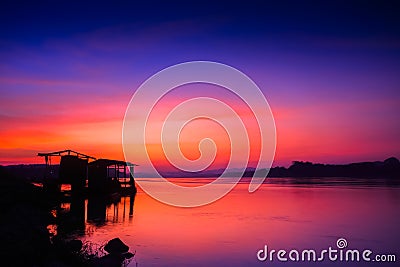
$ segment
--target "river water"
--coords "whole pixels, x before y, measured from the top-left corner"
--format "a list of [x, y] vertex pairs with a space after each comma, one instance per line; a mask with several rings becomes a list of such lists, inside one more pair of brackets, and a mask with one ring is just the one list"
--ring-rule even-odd
[[[59, 216], [64, 216], [69, 223], [57, 226], [57, 231], [67, 233], [84, 241], [96, 244], [103, 244], [114, 237], [118, 237], [129, 246], [131, 251], [137, 253], [128, 266], [329, 266], [400, 266], [400, 187], [380, 180], [333, 178], [296, 179], [292, 178], [270, 178], [254, 193], [248, 193], [248, 181], [242, 181], [228, 195], [213, 203], [198, 208], [178, 208], [158, 202], [139, 189], [135, 196], [125, 196], [111, 200], [87, 199], [77, 203], [62, 203]], [[277, 258], [277, 252], [263, 261], [258, 260], [257, 252], [262, 260], [266, 245], [268, 256], [271, 250], [285, 250], [286, 263]], [[194, 186], [199, 186], [210, 181], [206, 179], [189, 179], [175, 178], [174, 182]], [[360, 261], [352, 260], [350, 256], [346, 262], [346, 250], [359, 250]], [[328, 252], [319, 260], [322, 250], [337, 249], [337, 260], [328, 257]], [[308, 260], [307, 256], [302, 260], [303, 250], [314, 250], [316, 254], [316, 261]], [[343, 239], [348, 246], [338, 248], [337, 239]], [[297, 262], [296, 253], [292, 252], [293, 259], [288, 258], [291, 250], [297, 250], [300, 258]], [[372, 250], [365, 261], [362, 257], [364, 250]], [[393, 260], [395, 254], [396, 262], [378, 262], [379, 259]], [[153, 179], [141, 179], [145, 182], [154, 183]], [[71, 218], [68, 213], [75, 214]]]

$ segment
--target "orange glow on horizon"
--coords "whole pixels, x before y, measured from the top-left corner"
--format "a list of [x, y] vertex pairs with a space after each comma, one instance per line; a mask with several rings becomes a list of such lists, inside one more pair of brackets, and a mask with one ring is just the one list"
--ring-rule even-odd
[[[42, 163], [40, 158], [36, 156], [38, 152], [54, 151], [66, 149], [71, 149], [100, 158], [112, 158], [124, 160], [121, 141], [122, 123], [126, 106], [129, 101], [129, 95], [120, 95], [110, 100], [106, 97], [90, 97], [75, 99], [68, 99], [68, 104], [58, 106], [38, 100], [36, 104], [21, 98], [21, 105], [15, 110], [14, 115], [1, 115], [0, 137], [2, 141], [0, 152], [0, 165], [19, 164]], [[399, 142], [394, 130], [386, 132], [383, 139], [374, 117], [365, 117], [364, 113], [358, 111], [365, 110], [366, 106], [384, 112], [386, 106], [392, 103], [374, 101], [374, 102], [349, 105], [327, 103], [323, 104], [318, 103], [304, 107], [292, 107], [291, 105], [275, 104], [271, 106], [275, 118], [277, 133], [277, 147], [274, 166], [289, 166], [293, 160], [305, 160], [324, 163], [342, 163], [354, 161], [382, 160], [391, 156], [399, 157], [398, 150]], [[180, 147], [184, 155], [192, 161], [200, 156], [198, 147], [199, 141], [208, 135], [215, 141], [218, 149], [217, 157], [213, 163], [211, 168], [225, 166], [230, 154], [229, 142], [225, 132], [213, 122], [192, 122], [186, 126], [182, 132]], [[150, 130], [148, 149], [154, 164], [167, 169], [166, 159], [162, 152], [159, 136], [160, 128], [169, 111], [179, 103], [197, 94], [177, 92], [166, 95], [155, 108], [157, 112], [151, 113], [152, 124], [148, 127], [154, 127], [154, 132]], [[207, 95], [224, 100], [239, 114], [246, 127], [251, 144], [249, 165], [254, 165], [259, 154], [260, 138], [256, 123], [248, 107], [237, 98], [206, 87], [199, 95]], [[394, 128], [389, 122], [380, 121], [379, 127]], [[11, 109], [12, 103], [5, 97], [0, 102]], [[138, 171], [146, 171], [146, 166], [139, 166]], [[136, 163], [140, 164], [142, 159], [138, 158]]]

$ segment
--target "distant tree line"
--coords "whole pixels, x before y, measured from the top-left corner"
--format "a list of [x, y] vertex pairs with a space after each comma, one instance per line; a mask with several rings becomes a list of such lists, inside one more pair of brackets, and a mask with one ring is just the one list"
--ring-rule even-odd
[[[361, 162], [345, 164], [324, 164], [300, 161], [293, 161], [293, 163], [289, 168], [281, 167], [272, 167], [268, 173], [268, 177], [343, 177], [366, 178], [389, 178], [400, 179], [400, 161], [394, 156], [383, 161], [365, 162]], [[45, 168], [45, 164], [35, 164], [31, 165], [16, 165], [4, 166], [17, 177], [24, 178], [34, 182], [41, 182], [44, 176]], [[224, 169], [218, 169], [214, 170], [208, 170], [195, 173], [176, 170], [177, 171], [159, 172], [165, 177], [218, 177], [224, 173]], [[263, 169], [248, 168], [243, 172], [243, 177], [250, 177], [256, 174], [256, 176], [264, 176], [267, 170]], [[51, 165], [52, 171], [56, 178], [59, 170], [59, 165]], [[239, 175], [238, 172], [228, 170], [224, 175], [226, 177]], [[146, 177], [146, 174], [141, 174], [142, 177]]]

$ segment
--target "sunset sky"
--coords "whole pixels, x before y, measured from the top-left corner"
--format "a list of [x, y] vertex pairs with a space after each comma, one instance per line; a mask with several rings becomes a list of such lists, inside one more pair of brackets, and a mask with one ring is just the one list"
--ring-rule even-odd
[[[136, 89], [147, 79], [158, 71], [175, 64], [195, 60], [215, 61], [229, 65], [245, 73], [259, 86], [269, 103], [276, 122], [277, 140], [274, 166], [289, 166], [293, 159], [325, 163], [383, 160], [391, 156], [400, 157], [400, 9], [387, 1], [321, 1], [317, 4], [307, 1], [279, 1], [279, 5], [245, 0], [240, 4], [229, 1], [166, 1], [162, 3], [151, 1], [126, 2], [72, 1], [1, 1], [0, 9], [0, 164], [43, 163], [37, 152], [71, 149], [97, 157], [123, 159], [121, 140], [123, 118], [127, 106]], [[228, 153], [223, 131], [217, 127], [208, 133], [199, 121], [184, 138], [183, 154], [195, 160], [198, 152], [196, 140], [208, 134], [224, 140], [218, 151], [216, 167], [223, 166]], [[178, 94], [167, 96], [160, 104], [160, 110], [172, 108], [182, 98], [214, 93], [232, 104], [236, 101], [232, 96], [217, 93], [207, 87], [190, 86]], [[247, 108], [233, 104], [243, 116]], [[157, 115], [161, 118], [166, 114], [161, 110]]]

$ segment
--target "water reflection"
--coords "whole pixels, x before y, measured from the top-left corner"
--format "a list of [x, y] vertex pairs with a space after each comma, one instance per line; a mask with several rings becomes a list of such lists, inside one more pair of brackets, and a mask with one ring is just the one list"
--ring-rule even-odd
[[129, 221], [132, 221], [136, 193], [132, 193], [127, 195], [115, 194], [106, 197], [102, 196], [90, 196], [86, 198], [79, 196], [70, 196], [63, 199], [53, 211], [53, 214], [56, 218], [56, 223], [48, 227], [51, 232], [55, 235], [64, 237], [65, 238], [75, 238], [84, 236], [89, 234], [97, 228], [101, 227], [109, 223], [116, 223], [120, 221], [124, 221], [128, 217]]
[[[76, 221], [75, 228], [64, 224], [59, 229], [64, 233], [68, 231], [73, 235], [80, 234], [79, 239], [99, 244], [116, 237], [121, 238], [133, 251], [137, 251], [135, 258], [140, 266], [267, 266], [256, 260], [256, 252], [266, 244], [273, 249], [322, 249], [335, 244], [337, 238], [346, 238], [351, 248], [370, 249], [376, 252], [399, 254], [398, 246], [400, 238], [398, 227], [400, 223], [400, 187], [388, 187], [384, 184], [371, 184], [371, 181], [330, 179], [322, 181], [315, 179], [309, 182], [280, 178], [276, 180], [271, 179], [253, 194], [248, 194], [248, 183], [240, 183], [230, 194], [216, 202], [202, 207], [188, 209], [168, 206], [153, 199], [140, 190], [137, 195], [116, 197], [112, 199], [92, 198], [83, 200], [85, 212], [82, 214], [82, 200], [70, 201], [61, 205], [65, 209], [61, 214], [71, 222]], [[316, 263], [302, 262], [295, 266], [339, 266], [332, 262]], [[349, 263], [345, 266], [380, 266], [373, 263]], [[291, 263], [267, 262], [268, 266], [293, 266]], [[195, 182], [181, 179], [177, 182]], [[388, 262], [385, 266], [397, 266]], [[205, 184], [199, 180], [197, 185]], [[136, 266], [132, 262], [129, 266]]]
[[87, 200], [87, 221], [92, 223], [98, 226], [100, 226], [104, 224], [106, 220], [106, 214], [107, 202], [105, 198], [101, 197], [92, 197]]
[[82, 197], [74, 197], [70, 198], [69, 202], [61, 202], [58, 207], [56, 211], [56, 223], [57, 225], [56, 230], [56, 234], [60, 236], [68, 236], [71, 232], [83, 234], [85, 230], [85, 199]]

